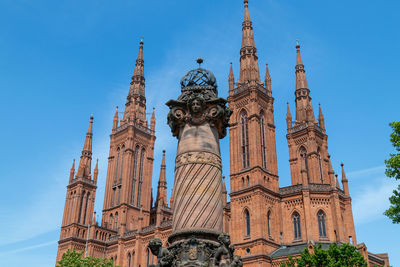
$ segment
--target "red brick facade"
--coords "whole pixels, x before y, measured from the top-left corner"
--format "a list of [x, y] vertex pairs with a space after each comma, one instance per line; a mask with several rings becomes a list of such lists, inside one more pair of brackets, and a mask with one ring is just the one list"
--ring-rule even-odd
[[[245, 0], [242, 46], [240, 50], [240, 76], [236, 84], [231, 65], [229, 76], [229, 105], [233, 112], [230, 121], [230, 202], [227, 202], [227, 192], [223, 183], [223, 229], [229, 233], [239, 255], [243, 258], [244, 266], [279, 266], [281, 261], [287, 259], [286, 248], [312, 246], [316, 243], [349, 242], [357, 246], [348, 182], [342, 165], [342, 188], [333, 170], [328, 149], [324, 118], [320, 106], [318, 119], [315, 118], [299, 45], [295, 46], [297, 50], [295, 101], [295, 118], [293, 120], [288, 103], [286, 121], [292, 186], [279, 187], [275, 137], [274, 108], [270, 73], [267, 65], [265, 79], [261, 81], [251, 19], [249, 14], [248, 1]], [[154, 206], [151, 191], [155, 136], [155, 120], [154, 109], [149, 125], [146, 118], [146, 108], [143, 45], [141, 41], [123, 116], [120, 120], [117, 107], [110, 137], [110, 146], [104, 202], [101, 222], [97, 222], [93, 213], [98, 172], [97, 164], [91, 176], [93, 117], [90, 122], [77, 172], [75, 174], [75, 161], [70, 172], [57, 256], [58, 261], [68, 249], [84, 250], [88, 256], [112, 258], [118, 266], [146, 266], [157, 261], [147, 248], [148, 241], [155, 236], [161, 238], [165, 246], [172, 229], [173, 199], [168, 203], [166, 194], [165, 151], [163, 152], [156, 199]], [[388, 264], [388, 254], [372, 254], [366, 250], [366, 246], [362, 243], [358, 247], [370, 264]]]

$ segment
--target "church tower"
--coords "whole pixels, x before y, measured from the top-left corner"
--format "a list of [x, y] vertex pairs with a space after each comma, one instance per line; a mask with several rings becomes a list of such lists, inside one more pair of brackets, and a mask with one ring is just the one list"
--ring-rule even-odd
[[92, 224], [93, 210], [94, 209], [95, 195], [97, 187], [98, 167], [97, 163], [92, 177], [91, 172], [92, 150], [93, 120], [93, 116], [91, 116], [89, 125], [80, 159], [79, 165], [76, 174], [75, 171], [75, 161], [74, 159], [70, 173], [66, 197], [59, 244], [59, 251], [70, 249], [78, 249], [83, 250], [82, 240], [87, 239], [87, 233], [88, 225]]
[[287, 114], [286, 118], [287, 124], [287, 137], [289, 149], [289, 157], [292, 185], [301, 184], [305, 185], [310, 183], [317, 184], [326, 184], [335, 185], [334, 173], [329, 170], [330, 161], [328, 151], [327, 136], [325, 130], [325, 124], [322, 112], [320, 105], [319, 110], [318, 122], [315, 118], [311, 100], [310, 91], [308, 87], [305, 71], [300, 52], [300, 44], [296, 45], [297, 54], [296, 67], [296, 79], [295, 100], [296, 108], [295, 119], [293, 122], [289, 107], [289, 103], [287, 107]]
[[[228, 80], [229, 84], [229, 95], [228, 99], [229, 105], [233, 112], [230, 121], [229, 135], [230, 149], [231, 216], [230, 231], [231, 237], [240, 255], [244, 256], [254, 254], [269, 254], [273, 247], [279, 246], [276, 242], [279, 238], [279, 231], [277, 227], [272, 227], [271, 217], [278, 214], [278, 204], [279, 183], [277, 165], [273, 100], [271, 88], [271, 79], [267, 64], [266, 69], [265, 82], [261, 82], [258, 62], [258, 58], [253, 33], [253, 29], [248, 6], [248, 0], [244, 0], [244, 20], [242, 24], [242, 43], [240, 51], [240, 76], [236, 85], [231, 64]], [[256, 261], [265, 261], [262, 257]], [[279, 219], [275, 219], [276, 224]]]
[[119, 122], [118, 107], [114, 117], [112, 132], [110, 136], [110, 147], [102, 221], [102, 225], [117, 232], [122, 234], [126, 230], [133, 230], [138, 228], [142, 225], [149, 225], [151, 204], [151, 190], [155, 134], [155, 118], [154, 109], [149, 128], [146, 116], [146, 108], [145, 85], [143, 51], [143, 41], [141, 41], [132, 79], [127, 99], [123, 116]]

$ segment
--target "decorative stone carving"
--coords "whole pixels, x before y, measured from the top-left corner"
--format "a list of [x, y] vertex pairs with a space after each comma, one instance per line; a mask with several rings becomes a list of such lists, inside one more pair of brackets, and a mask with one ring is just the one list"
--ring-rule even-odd
[[229, 267], [236, 267], [243, 266], [242, 261], [240, 256], [234, 255], [234, 245], [230, 246], [230, 237], [229, 235], [225, 233], [221, 233], [218, 238], [220, 245], [217, 249], [215, 253], [214, 260], [214, 266]]
[[168, 267], [172, 266], [172, 263], [174, 258], [167, 248], [162, 247], [162, 243], [161, 239], [157, 238], [152, 238], [154, 239], [151, 239], [148, 246], [153, 255], [157, 256], [158, 261], [158, 265], [153, 265], [153, 267]]

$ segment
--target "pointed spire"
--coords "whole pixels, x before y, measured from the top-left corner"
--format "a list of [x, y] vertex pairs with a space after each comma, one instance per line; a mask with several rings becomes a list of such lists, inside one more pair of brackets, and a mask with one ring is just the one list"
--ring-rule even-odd
[[157, 207], [161, 207], [168, 206], [167, 201], [167, 192], [166, 171], [165, 154], [165, 150], [163, 150], [162, 162], [161, 163], [160, 173], [157, 191], [157, 196], [155, 206]]
[[323, 128], [321, 129], [325, 130], [325, 126], [324, 117], [322, 111], [320, 103], [319, 106], [319, 114], [318, 119], [320, 128]]
[[75, 159], [73, 159], [73, 163], [71, 168], [70, 170], [70, 174], [69, 183], [71, 183], [74, 177], [75, 171]]
[[328, 173], [330, 181], [330, 184], [333, 188], [335, 185], [334, 173], [331, 161], [331, 157], [328, 153], [328, 156], [329, 168]]
[[289, 104], [287, 101], [287, 110], [286, 119], [287, 125], [287, 129], [291, 129], [292, 127], [292, 116], [290, 110]]
[[229, 86], [229, 95], [233, 95], [234, 91], [234, 77], [232, 65], [232, 62], [230, 62], [230, 69], [228, 78]]
[[344, 165], [345, 164], [341, 163], [342, 175], [342, 180], [343, 190], [346, 196], [349, 196], [349, 191], [348, 182], [344, 169]]
[[80, 164], [79, 162], [77, 177], [82, 178], [90, 179], [91, 173], [91, 169], [92, 149], [92, 145], [93, 125], [93, 116], [91, 116], [88, 131], [86, 135], [81, 157], [80, 158]]
[[314, 113], [312, 107], [310, 93], [310, 89], [309, 91], [307, 81], [306, 79], [304, 66], [301, 57], [300, 50], [300, 46], [297, 41], [296, 49], [297, 53], [296, 68], [295, 66], [296, 72], [296, 89], [295, 93], [296, 99], [296, 123], [302, 123], [308, 121], [314, 121], [315, 119]]
[[138, 55], [136, 61], [131, 83], [127, 100], [123, 121], [129, 120], [132, 121], [136, 116], [140, 121], [140, 123], [145, 124], [146, 118], [146, 109], [145, 86], [144, 68], [143, 51], [143, 40], [141, 40]]
[[170, 208], [173, 209], [174, 200], [173, 196], [174, 194], [174, 190], [173, 187], [171, 191], [170, 202]]
[[241, 57], [240, 58], [240, 83], [245, 83], [249, 82], [254, 83], [260, 83], [260, 76], [258, 64], [257, 50], [255, 46], [254, 36], [253, 31], [252, 24], [249, 13], [248, 4], [248, 0], [244, 0], [244, 20], [242, 24], [242, 44], [240, 52]]
[[118, 128], [118, 123], [119, 119], [118, 114], [118, 106], [116, 106], [116, 109], [115, 114], [113, 120], [113, 130], [117, 128]]
[[155, 116], [155, 109], [153, 106], [152, 116], [150, 122], [150, 129], [153, 131], [155, 131], [155, 125], [156, 121]]
[[222, 195], [223, 207], [225, 207], [227, 203], [227, 192], [225, 182], [225, 176], [223, 176], [222, 179]]
[[341, 189], [340, 186], [338, 178], [338, 176], [339, 175], [335, 174], [336, 182], [336, 188]]
[[96, 164], [95, 166], [93, 180], [95, 185], [97, 184], [97, 180], [99, 171], [98, 168], [98, 159], [96, 160]]
[[296, 90], [306, 88], [308, 88], [307, 79], [306, 81], [305, 71], [301, 56], [300, 50], [300, 46], [298, 43], [296, 46], [297, 56], [296, 65], [295, 70], [296, 68]]
[[269, 96], [270, 95], [272, 94], [272, 92], [271, 79], [269, 70], [268, 63], [266, 63], [266, 67], [265, 84], [265, 88]]

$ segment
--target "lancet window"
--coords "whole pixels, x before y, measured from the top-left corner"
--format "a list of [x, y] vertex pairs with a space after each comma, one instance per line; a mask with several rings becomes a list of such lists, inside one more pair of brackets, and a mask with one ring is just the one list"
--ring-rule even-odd
[[132, 180], [131, 197], [131, 204], [134, 205], [135, 197], [136, 182], [137, 180], [136, 176], [137, 174], [137, 166], [139, 151], [139, 146], [136, 146], [134, 154], [133, 163]]
[[307, 150], [302, 146], [299, 151], [300, 152], [300, 156], [302, 163], [301, 169], [306, 171], [307, 178], [309, 181], [309, 174], [308, 163], [307, 154]]
[[246, 111], [242, 111], [241, 116], [240, 114], [241, 128], [241, 138], [242, 158], [242, 162], [243, 168], [245, 168], [249, 167], [249, 147], [248, 128], [248, 119]]
[[293, 221], [294, 233], [294, 238], [296, 239], [300, 239], [301, 237], [301, 230], [300, 219], [300, 215], [296, 212], [295, 212], [292, 217]]
[[244, 213], [245, 215], [246, 231], [246, 236], [250, 236], [250, 215], [248, 210], [246, 209]]
[[142, 148], [140, 158], [139, 176], [138, 192], [137, 205], [139, 207], [140, 207], [141, 201], [142, 186], [143, 182], [143, 168], [144, 160], [145, 150], [146, 149]]
[[268, 211], [267, 216], [267, 227], [268, 235], [270, 238], [271, 234], [271, 211]]
[[78, 219], [78, 223], [80, 223], [81, 219], [82, 210], [83, 202], [85, 194], [85, 191], [83, 191], [81, 195], [80, 202], [79, 210]]
[[262, 164], [263, 168], [265, 168], [267, 167], [266, 150], [265, 130], [265, 124], [264, 115], [262, 112], [260, 115], [260, 128], [261, 146], [261, 150]]
[[321, 183], [323, 183], [323, 172], [322, 167], [321, 152], [319, 146], [317, 151], [319, 166], [320, 173]]
[[123, 171], [124, 159], [125, 151], [125, 147], [122, 147], [121, 159], [120, 168], [119, 183], [123, 182], [122, 181]]
[[90, 192], [87, 192], [86, 197], [86, 202], [84, 210], [84, 214], [82, 223], [85, 224], [87, 211], [88, 205], [90, 194]]
[[118, 169], [120, 154], [120, 150], [118, 147], [117, 152], [117, 156], [115, 162], [115, 171], [114, 180], [114, 184], [116, 184], [117, 183]]
[[320, 210], [317, 215], [318, 219], [319, 235], [321, 237], [326, 237], [326, 233], [325, 218], [325, 213], [321, 210]]

